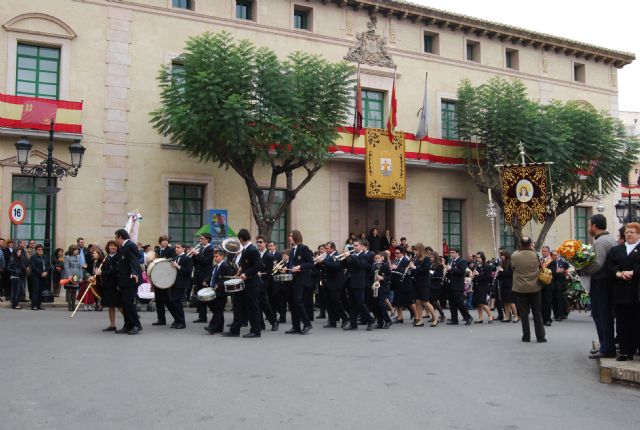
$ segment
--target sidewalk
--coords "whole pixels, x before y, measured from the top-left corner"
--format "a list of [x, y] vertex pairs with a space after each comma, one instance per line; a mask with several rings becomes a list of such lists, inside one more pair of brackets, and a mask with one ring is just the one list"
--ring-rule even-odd
[[600, 382], [603, 383], [610, 384], [615, 382], [640, 388], [640, 361], [636, 360], [620, 362], [613, 358], [599, 359], [599, 366]]

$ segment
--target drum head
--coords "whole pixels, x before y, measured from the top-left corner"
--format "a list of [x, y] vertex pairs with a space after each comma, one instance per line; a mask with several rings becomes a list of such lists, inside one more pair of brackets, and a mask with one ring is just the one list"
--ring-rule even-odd
[[243, 284], [244, 282], [243, 280], [238, 278], [233, 278], [235, 279], [231, 279], [224, 281], [224, 285], [227, 286], [236, 286], [240, 284]]
[[160, 258], [155, 260], [147, 267], [147, 273], [152, 284], [156, 287], [162, 289], [167, 289], [174, 285], [177, 275], [177, 271], [168, 259]]
[[202, 289], [197, 292], [197, 296], [200, 301], [211, 301], [216, 298], [216, 294], [214, 289], [212, 288], [208, 287]]

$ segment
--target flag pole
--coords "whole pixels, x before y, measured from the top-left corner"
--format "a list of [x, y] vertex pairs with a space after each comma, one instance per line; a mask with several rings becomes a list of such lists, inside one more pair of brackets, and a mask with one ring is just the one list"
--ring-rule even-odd
[[[422, 141], [425, 138], [423, 137], [418, 141], [419, 145], [418, 161], [421, 157]], [[427, 90], [427, 86], [428, 72], [425, 72], [425, 93]], [[423, 111], [421, 115], [425, 115], [426, 117], [426, 113], [425, 111], [427, 108], [428, 107], [423, 105], [422, 108]], [[428, 118], [426, 118], [427, 120], [428, 122]]]
[[359, 135], [358, 120], [358, 100], [360, 96], [361, 98], [360, 91], [361, 91], [360, 86], [360, 64], [358, 61], [357, 68], [357, 81], [356, 94], [354, 108], [354, 121], [353, 125], [354, 129], [352, 135], [351, 151], [352, 155], [354, 152], [355, 140], [355, 136], [357, 132]]

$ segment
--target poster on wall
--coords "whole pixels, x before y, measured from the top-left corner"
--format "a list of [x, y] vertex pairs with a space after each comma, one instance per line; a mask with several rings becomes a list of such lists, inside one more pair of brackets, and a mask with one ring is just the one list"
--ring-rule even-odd
[[227, 216], [227, 209], [209, 209], [209, 217], [210, 233], [212, 237], [212, 244], [219, 247], [223, 240], [228, 237]]

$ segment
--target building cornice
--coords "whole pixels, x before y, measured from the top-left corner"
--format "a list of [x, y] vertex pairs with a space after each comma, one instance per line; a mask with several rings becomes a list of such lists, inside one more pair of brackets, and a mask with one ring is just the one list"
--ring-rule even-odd
[[387, 17], [394, 17], [400, 20], [406, 19], [411, 21], [415, 24], [438, 27], [460, 32], [478, 37], [485, 37], [527, 47], [560, 53], [580, 59], [595, 61], [621, 68], [635, 60], [635, 54], [627, 52], [614, 50], [585, 43], [486, 20], [484, 20], [398, 0], [306, 0], [307, 2], [318, 1], [324, 4], [334, 3], [339, 7], [349, 7], [355, 10], [366, 10], [371, 14], [377, 14]]

